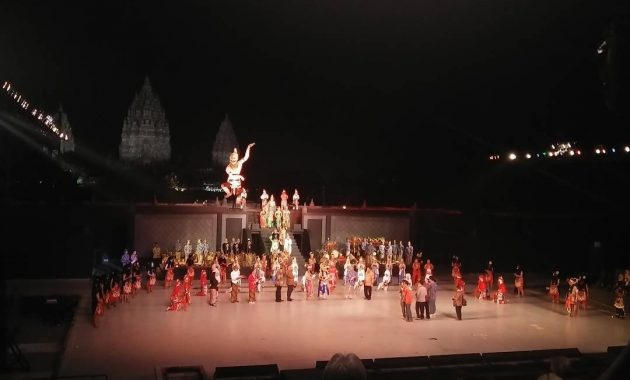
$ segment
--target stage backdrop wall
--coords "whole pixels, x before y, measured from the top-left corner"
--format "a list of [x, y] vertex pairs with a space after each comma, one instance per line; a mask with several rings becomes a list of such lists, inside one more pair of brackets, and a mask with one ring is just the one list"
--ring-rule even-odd
[[140, 257], [150, 257], [152, 248], [154, 242], [158, 242], [162, 250], [174, 251], [176, 242], [179, 239], [182, 243], [182, 247], [189, 239], [194, 251], [198, 239], [202, 240], [207, 239], [210, 249], [216, 248], [217, 226], [217, 214], [211, 214], [137, 214], [135, 217], [135, 230], [134, 239], [135, 247]]

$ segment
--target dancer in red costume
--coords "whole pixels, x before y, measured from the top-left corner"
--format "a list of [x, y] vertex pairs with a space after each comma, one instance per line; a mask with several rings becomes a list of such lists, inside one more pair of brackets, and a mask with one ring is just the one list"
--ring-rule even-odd
[[199, 293], [196, 294], [199, 296], [206, 296], [208, 293], [208, 282], [207, 273], [205, 269], [201, 269], [200, 282], [200, 289]]
[[559, 271], [555, 271], [552, 275], [552, 278], [550, 282], [549, 290], [549, 294], [552, 301], [552, 303], [559, 303], [559, 285], [560, 281], [558, 275], [559, 277]]
[[121, 296], [121, 289], [119, 283], [116, 281], [114, 281], [112, 286], [110, 298], [109, 302], [115, 307], [116, 307], [117, 303], [120, 302]]
[[507, 288], [504, 281], [502, 276], [498, 276], [498, 282], [497, 289], [494, 295], [494, 302], [499, 304], [503, 304], [507, 303]]
[[420, 280], [422, 276], [421, 275], [421, 271], [422, 265], [421, 261], [417, 258], [413, 261], [412, 268], [412, 285], [413, 285], [417, 284]]
[[565, 300], [565, 307], [570, 317], [577, 316], [578, 312], [578, 303], [577, 299], [578, 295], [577, 280], [576, 278], [568, 279], [569, 288]]
[[481, 274], [478, 277], [478, 281], [477, 286], [475, 290], [474, 296], [479, 299], [484, 299], [488, 298], [488, 291], [486, 283], [486, 279], [485, 275]]
[[185, 310], [186, 310], [189, 304], [190, 306], [192, 299], [191, 293], [192, 291], [192, 279], [188, 274], [184, 276], [183, 291], [184, 289], [183, 306]]
[[148, 278], [147, 283], [147, 293], [151, 293], [153, 288], [155, 285], [157, 280], [155, 271], [153, 269], [149, 269], [147, 273]]
[[281, 210], [287, 210], [288, 208], [288, 201], [289, 197], [288, 194], [285, 189], [283, 189], [280, 196], [281, 202]]
[[588, 309], [588, 299], [589, 293], [588, 286], [586, 282], [586, 276], [584, 275], [579, 277], [576, 285], [578, 290], [577, 297], [577, 304], [579, 309], [584, 309], [584, 310]]
[[181, 282], [178, 278], [175, 285], [171, 293], [170, 300], [170, 306], [165, 310], [170, 311], [178, 311], [182, 309], [182, 304], [183, 290]]

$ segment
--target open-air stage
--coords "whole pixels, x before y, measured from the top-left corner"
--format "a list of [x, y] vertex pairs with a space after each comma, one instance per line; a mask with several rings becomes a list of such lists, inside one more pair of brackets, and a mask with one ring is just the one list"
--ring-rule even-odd
[[[372, 301], [366, 301], [358, 291], [353, 300], [345, 299], [342, 286], [327, 300], [306, 300], [302, 291], [293, 292], [294, 302], [274, 302], [274, 287], [267, 287], [258, 297], [256, 304], [248, 304], [246, 289], [241, 288], [240, 303], [230, 303], [228, 294], [222, 290], [217, 307], [209, 306], [205, 297], [196, 296], [187, 311], [165, 312], [171, 290], [157, 286], [152, 294], [141, 292], [128, 302], [106, 310], [98, 328], [92, 327], [90, 313], [90, 283], [86, 280], [68, 280], [45, 284], [30, 283], [34, 287], [20, 286], [22, 294], [37, 293], [35, 289], [45, 285], [48, 292], [58, 294], [81, 294], [73, 325], [69, 331], [59, 370], [59, 376], [106, 374], [109, 379], [156, 379], [156, 368], [174, 366], [202, 366], [210, 377], [217, 367], [268, 364], [277, 364], [281, 370], [313, 368], [317, 360], [327, 360], [336, 352], [353, 352], [366, 359], [568, 348], [577, 348], [581, 353], [605, 352], [608, 346], [625, 346], [630, 338], [630, 323], [626, 320], [611, 319], [610, 294], [598, 289], [593, 291], [595, 297], [588, 310], [573, 318], [568, 317], [562, 305], [552, 305], [544, 292], [544, 284], [535, 290], [529, 289], [525, 298], [511, 298], [509, 304], [501, 305], [471, 298], [472, 285], [467, 285], [468, 306], [463, 308], [463, 321], [457, 321], [451, 301], [452, 283], [438, 278], [439, 287], [436, 316], [430, 320], [415, 320], [411, 323], [402, 320], [397, 286], [390, 287], [388, 292], [374, 291]], [[286, 287], [282, 298], [286, 301]]]

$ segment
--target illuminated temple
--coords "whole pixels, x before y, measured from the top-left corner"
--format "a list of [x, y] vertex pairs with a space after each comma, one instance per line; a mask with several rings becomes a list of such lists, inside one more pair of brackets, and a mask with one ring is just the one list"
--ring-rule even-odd
[[150, 164], [170, 161], [171, 151], [169, 125], [159, 99], [152, 89], [148, 78], [145, 78], [142, 88], [135, 97], [124, 121], [119, 149], [120, 160], [137, 164]]

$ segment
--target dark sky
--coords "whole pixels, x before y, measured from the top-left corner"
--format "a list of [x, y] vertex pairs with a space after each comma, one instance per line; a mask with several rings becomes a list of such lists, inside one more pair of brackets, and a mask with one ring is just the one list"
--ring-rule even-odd
[[261, 183], [303, 171], [323, 182], [374, 177], [411, 178], [439, 173], [443, 176], [457, 175], [472, 160], [482, 160], [489, 153], [509, 147], [541, 147], [560, 139], [593, 139], [608, 128], [598, 76], [601, 62], [595, 52], [611, 19], [619, 12], [619, 1], [560, 0], [410, 1], [170, 1], [150, 0], [64, 1], [2, 0], [0, 7], [0, 79], [12, 81], [33, 103], [54, 111], [61, 102], [67, 111], [77, 139], [105, 155], [116, 154], [126, 109], [147, 74], [158, 93], [170, 122], [174, 162], [185, 162], [192, 152], [210, 151], [213, 138], [226, 111], [231, 116], [242, 150], [249, 141], [257, 141], [247, 168], [249, 179]]

